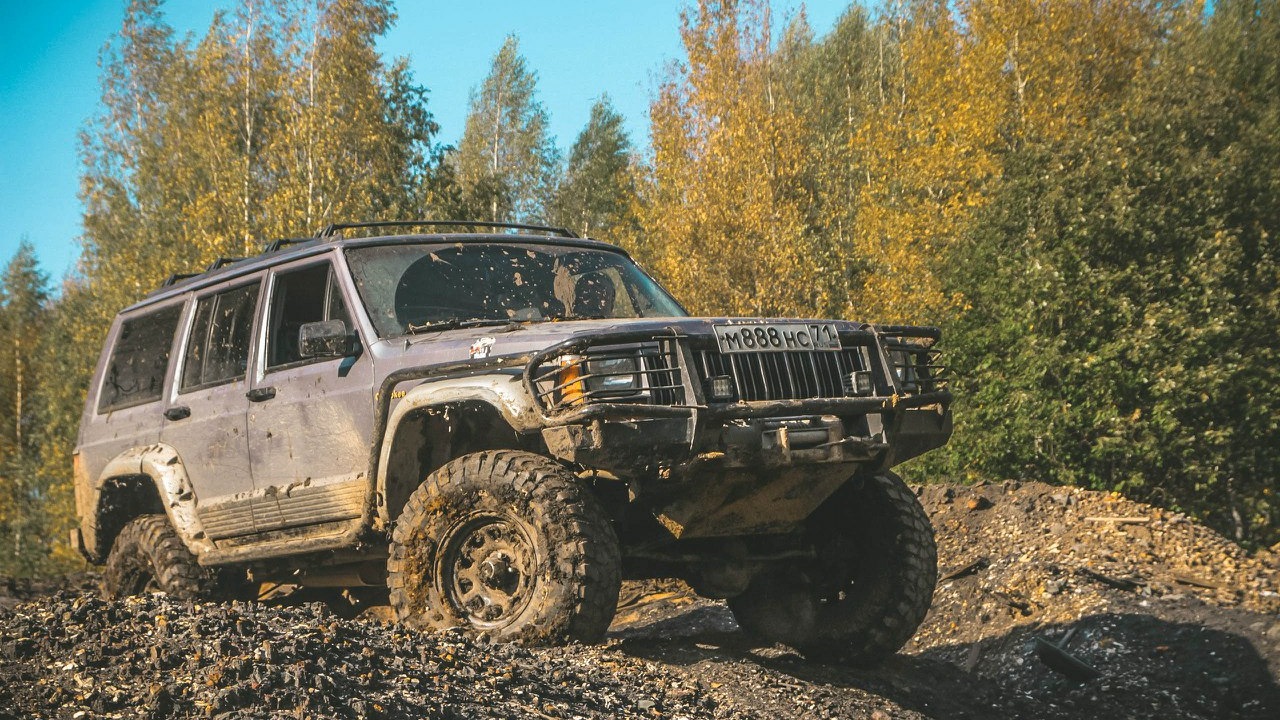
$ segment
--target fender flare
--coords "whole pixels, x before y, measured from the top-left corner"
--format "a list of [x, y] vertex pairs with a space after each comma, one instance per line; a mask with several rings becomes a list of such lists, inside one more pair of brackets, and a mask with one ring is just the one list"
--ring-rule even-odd
[[[395, 437], [403, 420], [411, 414], [424, 409], [465, 402], [481, 403], [494, 408], [516, 434], [540, 429], [538, 409], [525, 390], [520, 373], [495, 373], [465, 377], [458, 377], [434, 381], [429, 378], [408, 390], [389, 413], [378, 456], [377, 473], [375, 485], [378, 498], [386, 498], [390, 460]], [[386, 505], [380, 502], [378, 510], [379, 520], [389, 522]]]
[[188, 549], [197, 556], [216, 548], [208, 538], [196, 511], [197, 499], [181, 457], [175, 448], [167, 444], [156, 444], [128, 449], [107, 463], [94, 486], [91, 502], [93, 513], [82, 516], [85, 549], [94, 557], [103, 558], [110, 549], [102, 547], [96, 523], [102, 505], [102, 490], [113, 478], [129, 476], [147, 476], [153, 482], [169, 520]]

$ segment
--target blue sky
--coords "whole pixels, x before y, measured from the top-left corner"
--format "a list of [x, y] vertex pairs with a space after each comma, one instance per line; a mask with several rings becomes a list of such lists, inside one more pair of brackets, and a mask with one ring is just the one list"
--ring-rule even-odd
[[[397, 25], [379, 45], [385, 56], [409, 56], [417, 80], [430, 90], [429, 106], [441, 126], [441, 140], [453, 144], [462, 132], [469, 92], [483, 80], [492, 57], [507, 34], [516, 33], [529, 66], [539, 74], [539, 97], [551, 115], [551, 129], [562, 149], [568, 147], [586, 122], [592, 101], [606, 91], [626, 119], [634, 144], [647, 145], [647, 110], [650, 97], [666, 61], [681, 58], [678, 12], [686, 0], [481, 0], [471, 3], [399, 0]], [[6, 30], [0, 49], [0, 262], [6, 262], [24, 236], [35, 245], [45, 269], [55, 282], [73, 267], [78, 254], [82, 207], [77, 197], [79, 172], [78, 133], [99, 104], [98, 52], [120, 26], [125, 0], [0, 0], [0, 26]], [[164, 12], [177, 31], [203, 34], [217, 8], [235, 6], [234, 0], [168, 0]], [[849, 5], [848, 0], [811, 0], [804, 5], [813, 29], [821, 36]], [[789, 17], [801, 3], [775, 0], [775, 13]]]

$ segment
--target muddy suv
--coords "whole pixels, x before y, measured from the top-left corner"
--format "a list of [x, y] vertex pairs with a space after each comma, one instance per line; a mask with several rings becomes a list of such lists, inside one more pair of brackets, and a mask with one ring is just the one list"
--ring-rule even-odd
[[459, 223], [377, 223], [328, 227], [312, 239], [278, 241], [254, 259], [221, 260], [203, 274], [175, 278], [115, 318], [90, 386], [74, 460], [79, 523], [72, 540], [91, 561], [104, 564], [105, 589], [114, 596], [156, 589], [188, 598], [236, 594], [263, 582], [334, 588], [385, 587], [398, 619], [425, 628], [460, 627], [498, 639], [537, 643], [600, 640], [613, 616], [622, 578], [679, 577], [707, 597], [725, 599], [744, 630], [813, 654], [866, 662], [896, 651], [912, 634], [929, 607], [937, 565], [931, 525], [913, 494], [889, 468], [946, 442], [951, 430], [950, 399], [932, 328], [876, 326], [846, 321], [691, 317], [619, 248], [553, 228], [466, 223], [467, 233], [411, 232]]

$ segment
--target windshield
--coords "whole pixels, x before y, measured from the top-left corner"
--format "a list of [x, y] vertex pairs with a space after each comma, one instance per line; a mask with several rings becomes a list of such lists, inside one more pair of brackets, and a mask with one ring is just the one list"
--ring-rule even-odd
[[623, 254], [572, 246], [502, 243], [424, 243], [381, 245], [351, 248], [345, 252], [356, 286], [375, 328], [382, 337], [483, 321], [524, 322], [602, 318], [682, 317], [686, 314], [672, 298]]

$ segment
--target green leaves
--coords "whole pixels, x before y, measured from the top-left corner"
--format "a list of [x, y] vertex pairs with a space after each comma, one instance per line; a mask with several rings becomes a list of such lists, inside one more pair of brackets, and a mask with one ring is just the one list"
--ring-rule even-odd
[[614, 233], [625, 231], [625, 224], [631, 223], [635, 190], [631, 168], [632, 145], [623, 127], [624, 119], [614, 109], [607, 96], [602, 96], [592, 107], [588, 123], [572, 146], [564, 176], [556, 189], [551, 216], [553, 223], [573, 229], [583, 236], [614, 237]]
[[467, 217], [492, 221], [529, 222], [544, 219], [552, 196], [559, 159], [558, 152], [548, 133], [548, 115], [536, 96], [536, 74], [530, 70], [519, 52], [517, 37], [508, 37], [494, 58], [489, 74], [478, 90], [473, 91], [464, 133], [455, 152], [449, 159], [459, 186]]
[[45, 391], [59, 381], [44, 361], [55, 349], [48, 341], [48, 329], [55, 313], [49, 307], [48, 277], [39, 269], [33, 246], [24, 239], [0, 277], [0, 331], [5, 341], [0, 346], [0, 403], [5, 421], [0, 424], [0, 575], [29, 575], [50, 565], [50, 558], [57, 554], [57, 539], [65, 536], [69, 506], [60, 491], [63, 475], [47, 465], [48, 423], [52, 414]]
[[[1258, 75], [1238, 65], [1261, 65], [1275, 50], [1258, 48], [1253, 35], [1272, 31], [1256, 18], [1240, 25], [1232, 8], [1223, 6], [1207, 25], [1182, 24], [1176, 37], [1153, 51], [1148, 68], [1114, 98], [1112, 106], [1076, 131], [1055, 138], [1031, 135], [1005, 161], [1005, 179], [965, 239], [948, 271], [951, 283], [964, 288], [973, 309], [957, 319], [950, 337], [964, 371], [957, 434], [947, 457], [935, 458], [936, 468], [999, 477], [1039, 476], [1126, 492], [1196, 514], [1241, 541], [1271, 544], [1277, 536], [1274, 484], [1280, 460], [1275, 408], [1280, 381], [1274, 330], [1280, 320], [1275, 237], [1279, 227], [1273, 209], [1275, 170], [1255, 160], [1280, 156], [1275, 133], [1264, 130], [1280, 96], [1255, 86]], [[1226, 50], [1241, 45], [1257, 47], [1247, 59]]]

